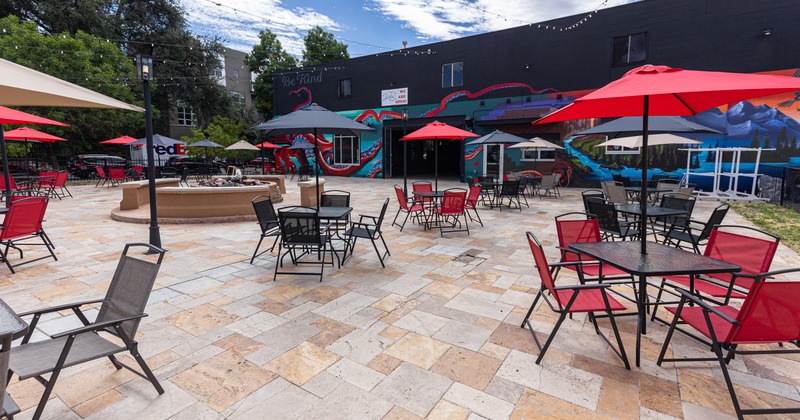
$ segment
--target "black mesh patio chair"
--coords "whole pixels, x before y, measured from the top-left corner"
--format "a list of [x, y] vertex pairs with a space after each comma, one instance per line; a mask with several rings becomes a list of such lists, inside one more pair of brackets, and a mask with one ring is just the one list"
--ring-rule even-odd
[[[254, 209], [261, 232], [258, 244], [251, 258], [251, 265], [256, 257], [267, 252], [272, 252], [280, 236], [280, 224], [270, 196], [259, 195], [252, 200], [252, 204]], [[264, 251], [259, 254], [258, 251], [263, 241], [266, 237], [274, 237], [273, 244], [269, 249]]]
[[[281, 235], [278, 252], [279, 256], [275, 268], [273, 280], [276, 280], [278, 274], [303, 275], [318, 275], [321, 283], [325, 264], [334, 266], [334, 258], [339, 261], [338, 252], [331, 245], [327, 227], [320, 227], [320, 219], [316, 208], [300, 206], [282, 208], [278, 210], [278, 218], [280, 223]], [[319, 265], [319, 272], [280, 271], [283, 265], [283, 260], [288, 254], [292, 260], [293, 265]], [[300, 261], [303, 256], [316, 254], [316, 261]], [[326, 255], [329, 251], [331, 255], [330, 263], [326, 262]]]
[[[385, 213], [389, 203], [389, 197], [384, 202], [379, 216], [373, 216], [361, 214], [358, 222], [352, 222], [345, 233], [345, 237], [348, 238], [348, 246], [350, 250], [351, 257], [358, 238], [369, 239], [372, 243], [381, 264], [385, 269], [384, 258], [391, 255], [387, 245], [382, 235], [381, 227]], [[385, 249], [385, 253], [381, 253], [376, 243], [379, 238]], [[347, 249], [342, 259], [347, 259]], [[364, 222], [365, 218], [371, 220], [371, 223]]]
[[595, 198], [590, 198], [586, 200], [589, 207], [588, 213], [596, 216], [604, 240], [614, 240], [618, 238], [622, 240], [631, 239], [636, 239], [639, 233], [636, 227], [640, 223], [636, 221], [629, 222], [620, 220], [614, 204]]
[[[321, 193], [320, 198], [320, 207], [350, 207], [350, 193], [342, 190], [329, 190]], [[331, 221], [331, 228], [337, 230], [345, 230], [350, 219], [350, 215], [349, 213], [339, 219]]]
[[596, 189], [589, 189], [581, 192], [584, 209], [588, 214], [589, 210], [588, 203], [587, 204], [588, 199], [593, 198], [604, 200], [604, 195], [603, 191]]
[[187, 167], [182, 170], [180, 178], [179, 185], [189, 187], [188, 180], [189, 177], [191, 173], [190, 169]]
[[727, 203], [716, 207], [707, 221], [703, 222], [690, 219], [687, 225], [682, 227], [673, 225], [670, 229], [660, 234], [664, 237], [664, 244], [670, 245], [683, 248], [682, 242], [688, 242], [691, 246], [695, 253], [700, 254], [699, 246], [707, 241], [715, 225], [721, 224], [730, 207]]
[[661, 195], [660, 207], [686, 211], [686, 215], [668, 216], [655, 218], [652, 224], [653, 230], [657, 240], [657, 236], [659, 229], [662, 233], [672, 229], [684, 229], [688, 226], [690, 218], [694, 208], [696, 198], [691, 196], [675, 193], [669, 193]]
[[527, 201], [526, 192], [531, 181], [532, 181], [530, 177], [524, 177], [524, 176], [519, 178], [518, 195], [518, 201], [520, 198], [525, 201], [526, 207], [530, 207]]
[[494, 198], [495, 186], [495, 178], [491, 176], [478, 176], [478, 183], [481, 187], [481, 191], [480, 200], [482, 204], [488, 206], [492, 206]]
[[[165, 251], [149, 244], [133, 243], [125, 246], [104, 299], [81, 302], [18, 314], [22, 317], [33, 315], [29, 329], [19, 346], [12, 348], [9, 366], [10, 372], [17, 375], [21, 381], [33, 377], [46, 387], [32, 418], [40, 418], [62, 369], [105, 357], [109, 359], [117, 370], [125, 368], [150, 381], [159, 394], [163, 394], [164, 390], [139, 352], [135, 337], [141, 318], [148, 316], [144, 311], [163, 258]], [[51, 339], [41, 341], [29, 342], [42, 316], [71, 309], [84, 326], [70, 330], [50, 335]], [[113, 355], [127, 351], [139, 365], [141, 372], [123, 363]], [[95, 322], [89, 322], [81, 307], [101, 303]], [[148, 255], [144, 258], [129, 256], [129, 250], [134, 247], [146, 250]], [[50, 378], [44, 378], [49, 372]], [[108, 336], [114, 337], [109, 341]]]
[[497, 205], [501, 211], [505, 200], [508, 200], [507, 206], [512, 209], [512, 204], [516, 203], [516, 207], [521, 211], [521, 205], [519, 197], [519, 180], [516, 181], [505, 181], [501, 186], [495, 198], [497, 201]]

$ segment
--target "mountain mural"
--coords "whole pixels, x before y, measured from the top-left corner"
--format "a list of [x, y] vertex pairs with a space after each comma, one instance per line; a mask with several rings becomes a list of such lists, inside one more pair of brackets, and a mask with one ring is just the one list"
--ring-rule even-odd
[[763, 139], [765, 135], [774, 140], [783, 137], [793, 143], [786, 146], [797, 147], [797, 139], [800, 139], [800, 123], [775, 108], [763, 104], [756, 106], [747, 101], [743, 101], [731, 107], [725, 114], [721, 112], [716, 108], [699, 114], [694, 117], [686, 117], [686, 119], [718, 130], [727, 133], [727, 138], [733, 140], [747, 140], [749, 144], [756, 134]]

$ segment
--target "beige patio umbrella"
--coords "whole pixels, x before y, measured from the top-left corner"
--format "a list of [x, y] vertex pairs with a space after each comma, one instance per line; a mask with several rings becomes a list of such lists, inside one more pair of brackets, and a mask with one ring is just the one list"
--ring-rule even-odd
[[546, 140], [542, 139], [538, 137], [535, 137], [525, 142], [516, 143], [508, 147], [511, 149], [522, 148], [544, 148], [561, 149], [565, 149], [560, 146]]
[[[652, 134], [648, 136], [648, 146], [659, 145], [684, 144], [702, 144], [703, 142], [671, 134]], [[630, 148], [635, 148], [642, 147], [643, 141], [643, 136], [637, 136], [614, 138], [598, 144], [594, 147], [607, 146], [618, 146]]]
[[[551, 142], [538, 137], [534, 137], [528, 141], [515, 144], [509, 146], [509, 149], [564, 149], [564, 148]], [[538, 160], [538, 155], [536, 160], [534, 159], [533, 167], [536, 171]]]
[[240, 140], [235, 143], [229, 146], [225, 147], [226, 150], [247, 150], [258, 151], [262, 149], [260, 149], [254, 145], [248, 142], [243, 140]]
[[118, 100], [21, 65], [0, 58], [0, 105], [11, 106], [38, 106], [71, 107], [106, 108], [122, 109], [143, 112], [144, 109]]

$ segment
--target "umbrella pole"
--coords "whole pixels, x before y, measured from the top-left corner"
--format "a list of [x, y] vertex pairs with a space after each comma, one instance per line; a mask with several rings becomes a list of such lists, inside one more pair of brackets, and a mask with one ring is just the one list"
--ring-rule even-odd
[[434, 139], [435, 151], [435, 158], [434, 156], [435, 164], [435, 186], [434, 191], [438, 191], [438, 139]]
[[6, 207], [10, 206], [11, 189], [10, 176], [8, 166], [8, 158], [7, 153], [6, 142], [4, 136], [4, 130], [2, 124], [0, 124], [0, 154], [2, 159], [3, 169], [3, 177], [5, 184], [5, 203]]
[[646, 235], [647, 211], [647, 177], [648, 155], [648, 133], [649, 95], [645, 95], [643, 104], [642, 135], [642, 170], [640, 194], [640, 210], [641, 208], [640, 230], [641, 254], [647, 254]]
[[315, 127], [313, 132], [315, 141], [314, 146], [315, 170], [316, 188], [315, 192], [316, 196], [316, 202], [317, 212], [319, 212], [320, 204], [319, 178], [319, 154], [318, 145], [317, 130]]
[[[403, 186], [404, 196], [406, 197], [408, 196], [407, 191], [407, 141], [403, 141], [403, 171], [404, 181]], [[406, 133], [406, 129], [404, 125], [404, 128], [403, 133], [404, 131], [403, 137], [405, 137]]]

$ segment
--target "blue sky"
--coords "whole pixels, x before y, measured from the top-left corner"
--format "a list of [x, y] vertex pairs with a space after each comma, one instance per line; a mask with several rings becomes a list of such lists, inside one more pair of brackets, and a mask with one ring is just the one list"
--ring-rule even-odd
[[[402, 42], [407, 41], [410, 47], [528, 24], [570, 15], [587, 15], [598, 8], [601, 14], [603, 9], [637, 0], [324, 0], [182, 0], [192, 31], [201, 35], [214, 35], [223, 39], [226, 46], [248, 53], [258, 41], [258, 31], [268, 29], [277, 35], [285, 50], [298, 57], [302, 55], [304, 35], [317, 24], [347, 45], [351, 58], [403, 48]], [[583, 24], [591, 24], [591, 19]]]

